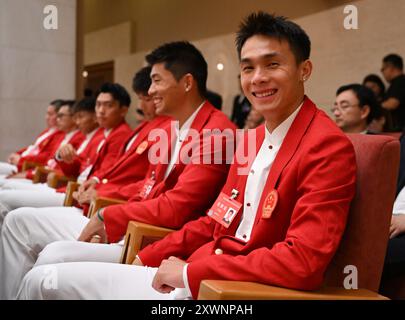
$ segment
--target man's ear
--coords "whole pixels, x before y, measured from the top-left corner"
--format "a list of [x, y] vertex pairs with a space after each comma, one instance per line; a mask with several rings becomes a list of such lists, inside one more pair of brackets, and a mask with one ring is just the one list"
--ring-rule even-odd
[[366, 119], [369, 115], [371, 111], [370, 107], [368, 105], [364, 105], [361, 109], [361, 118], [362, 120]]
[[182, 77], [182, 80], [185, 92], [187, 92], [191, 91], [194, 86], [195, 80], [194, 82], [194, 78], [189, 72]]
[[120, 107], [121, 111], [120, 113], [123, 118], [125, 118], [128, 112], [129, 108], [130, 107], [124, 106], [122, 106]]
[[301, 63], [301, 79], [304, 83], [306, 81], [310, 78], [312, 71], [312, 67], [313, 69], [312, 62], [309, 60], [305, 60], [305, 61]]

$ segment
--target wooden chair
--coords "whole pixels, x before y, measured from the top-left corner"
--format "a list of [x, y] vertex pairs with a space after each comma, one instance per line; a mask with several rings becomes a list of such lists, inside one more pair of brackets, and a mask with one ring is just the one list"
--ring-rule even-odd
[[128, 226], [125, 238], [125, 242], [123, 248], [120, 262], [124, 264], [132, 264], [135, 258], [137, 253], [143, 248], [152, 243], [163, 238], [168, 234], [175, 231], [167, 228], [159, 227], [135, 221], [131, 221]]
[[78, 189], [80, 185], [79, 183], [73, 181], [69, 181], [66, 190], [65, 194], [66, 193], [63, 206], [73, 206], [75, 200], [73, 197], [73, 193], [78, 190]]
[[69, 177], [62, 175], [56, 174], [52, 174], [50, 179], [48, 174], [48, 177], [47, 182], [49, 187], [57, 189], [66, 185], [70, 182], [75, 182], [77, 178], [73, 177]]
[[36, 162], [26, 161], [25, 160], [22, 166], [22, 170], [23, 172], [29, 170], [29, 169], [33, 169], [39, 166], [41, 166], [41, 164]]
[[[127, 201], [122, 200], [104, 197], [97, 197], [97, 198], [92, 201], [91, 201], [87, 217], [90, 218], [101, 208], [111, 205], [124, 203]], [[75, 200], [73, 197], [73, 193], [77, 191], [80, 185], [81, 184], [73, 181], [69, 181], [66, 190], [66, 194], [64, 202], [64, 206], [72, 206]]]
[[[326, 273], [324, 285], [320, 290], [309, 292], [276, 287], [257, 283], [249, 282], [214, 280], [205, 280], [201, 282], [198, 299], [233, 300], [256, 299], [314, 299], [318, 300], [357, 299], [387, 299], [377, 293], [379, 287], [385, 254], [394, 198], [399, 160], [399, 143], [396, 139], [384, 136], [352, 134], [348, 136], [355, 147], [357, 167], [357, 182], [356, 195], [351, 205], [347, 226], [341, 243]], [[136, 222], [131, 222], [128, 228], [121, 261], [125, 263], [131, 263], [139, 250], [147, 244], [146, 237], [164, 237], [170, 230], [147, 225]], [[343, 288], [344, 278], [348, 275], [343, 273], [344, 268], [349, 265], [356, 266], [358, 273], [358, 290], [348, 290]]]
[[33, 183], [44, 183], [47, 181], [47, 177], [50, 172], [53, 172], [53, 170], [48, 168], [44, 166], [39, 166], [35, 167], [35, 168], [33, 180]]
[[96, 199], [92, 200], [90, 204], [89, 210], [87, 216], [89, 218], [90, 218], [100, 209], [107, 206], [117, 204], [122, 204], [128, 202], [124, 200], [115, 199], [106, 197], [96, 197]]

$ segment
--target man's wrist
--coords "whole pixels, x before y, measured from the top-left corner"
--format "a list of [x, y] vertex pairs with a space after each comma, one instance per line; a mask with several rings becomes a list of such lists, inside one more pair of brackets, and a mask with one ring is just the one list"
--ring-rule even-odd
[[104, 208], [100, 209], [97, 211], [97, 216], [99, 220], [100, 221], [104, 223]]

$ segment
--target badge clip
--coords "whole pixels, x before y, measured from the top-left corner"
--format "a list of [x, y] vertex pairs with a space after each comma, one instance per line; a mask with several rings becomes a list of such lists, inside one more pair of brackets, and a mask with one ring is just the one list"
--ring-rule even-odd
[[231, 197], [229, 198], [233, 199], [236, 199], [239, 194], [239, 191], [235, 189], [232, 189], [231, 193]]

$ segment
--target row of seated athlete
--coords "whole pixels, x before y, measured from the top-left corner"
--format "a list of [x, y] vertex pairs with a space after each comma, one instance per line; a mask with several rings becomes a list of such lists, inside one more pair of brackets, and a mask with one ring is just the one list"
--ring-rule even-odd
[[[339, 127], [304, 94], [305, 83], [311, 75], [310, 38], [298, 25], [282, 17], [260, 12], [249, 15], [240, 26], [237, 38], [237, 48], [241, 63], [241, 82], [244, 93], [255, 108], [265, 119], [265, 124], [252, 131], [244, 131], [235, 152], [227, 152], [237, 141], [236, 127], [226, 116], [205, 100], [207, 64], [201, 53], [189, 42], [171, 42], [158, 47], [145, 57], [148, 65], [137, 73], [134, 80], [134, 89], [143, 105], [146, 121], [132, 132], [124, 120], [131, 100], [125, 89], [115, 83], [102, 86], [95, 103], [97, 129], [93, 112], [94, 102], [86, 99], [72, 107], [63, 102], [59, 108], [56, 102], [58, 128], [64, 131], [59, 138], [47, 132], [40, 136], [34, 145], [13, 155], [17, 165], [5, 173], [0, 194], [1, 223], [0, 250], [0, 293], [2, 299], [173, 299], [196, 298], [202, 279], [217, 279], [251, 281], [304, 290], [315, 290], [321, 286], [326, 268], [337, 250], [345, 228], [349, 207], [355, 193], [356, 169], [353, 145]], [[63, 189], [52, 189], [45, 185], [9, 179], [26, 158], [37, 155], [54, 144], [54, 154], [40, 162], [54, 169], [52, 175], [65, 175], [80, 180], [81, 184], [75, 196], [77, 206], [63, 207]], [[119, 264], [123, 240], [128, 225], [131, 220], [178, 230], [141, 250], [131, 266]], [[100, 209], [90, 218], [85, 216], [90, 200], [97, 196], [111, 197], [124, 202]], [[75, 131], [62, 128], [60, 122], [69, 120], [74, 112], [82, 136], [75, 147], [67, 136]], [[57, 283], [49, 281], [49, 267], [57, 277]], [[52, 143], [52, 138], [65, 141]], [[332, 228], [332, 233], [323, 232]]]

